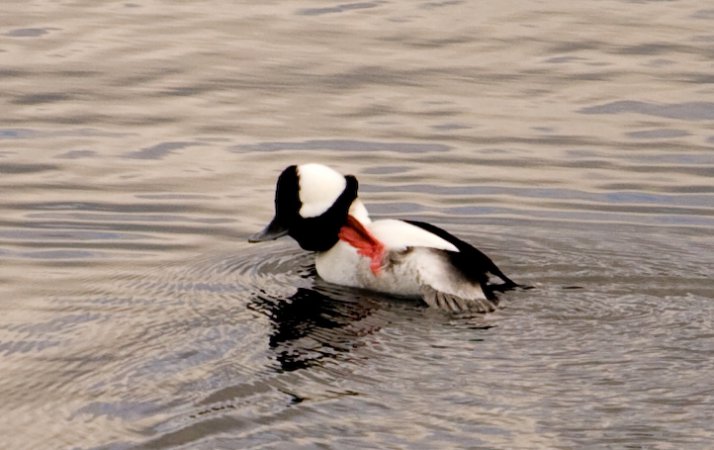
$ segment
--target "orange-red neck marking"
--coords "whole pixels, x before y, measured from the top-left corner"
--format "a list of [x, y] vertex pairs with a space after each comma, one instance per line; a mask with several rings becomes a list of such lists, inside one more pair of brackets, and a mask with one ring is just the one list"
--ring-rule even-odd
[[340, 230], [338, 234], [339, 239], [346, 242], [357, 250], [359, 254], [370, 258], [370, 269], [376, 275], [380, 274], [385, 249], [384, 245], [371, 234], [357, 219], [350, 215], [348, 215], [346, 224]]

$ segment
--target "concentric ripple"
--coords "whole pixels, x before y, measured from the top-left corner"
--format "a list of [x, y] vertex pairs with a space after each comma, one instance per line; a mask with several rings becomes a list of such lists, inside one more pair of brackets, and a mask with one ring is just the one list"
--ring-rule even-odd
[[[224, 427], [235, 432], [244, 431], [243, 423], [276, 420], [291, 407], [309, 399], [353, 396], [359, 393], [324, 385], [332, 377], [330, 367], [355, 364], [360, 365], [366, 356], [354, 354], [366, 341], [405, 313], [423, 314], [424, 308], [414, 303], [325, 284], [315, 279], [311, 255], [284, 243], [246, 246], [240, 254], [213, 254], [193, 260], [190, 264], [159, 268], [138, 279], [125, 281], [123, 290], [130, 291], [134, 305], [138, 298], [151, 299], [164, 313], [154, 318], [134, 345], [137, 357], [125, 359], [111, 378], [127, 388], [134, 378], [145, 378], [159, 366], [163, 374], [174, 373], [173, 397], [182, 392], [193, 399], [194, 407], [175, 409], [175, 415], [151, 426], [151, 433], [158, 436], [147, 445], [160, 448], [169, 443], [189, 443]], [[104, 414], [121, 416], [124, 406], [103, 404], [83, 407], [78, 413], [95, 415], [100, 406]], [[149, 389], [140, 402], [158, 408], [172, 408], [172, 404], [165, 404]], [[310, 368], [328, 369], [326, 373], [307, 372]]]

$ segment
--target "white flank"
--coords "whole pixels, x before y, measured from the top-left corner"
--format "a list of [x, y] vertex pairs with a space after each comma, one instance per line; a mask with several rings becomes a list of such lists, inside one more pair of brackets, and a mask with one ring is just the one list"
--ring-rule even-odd
[[459, 272], [454, 268], [443, 253], [423, 248], [418, 248], [414, 250], [414, 259], [420, 280], [422, 284], [428, 286], [435, 291], [451, 296], [456, 297], [466, 302], [487, 299], [480, 285], [469, 281]]
[[299, 214], [304, 218], [318, 217], [325, 212], [332, 206], [342, 193], [346, 186], [346, 178], [338, 172], [322, 164], [311, 163], [298, 166], [299, 186], [299, 195], [302, 205]]

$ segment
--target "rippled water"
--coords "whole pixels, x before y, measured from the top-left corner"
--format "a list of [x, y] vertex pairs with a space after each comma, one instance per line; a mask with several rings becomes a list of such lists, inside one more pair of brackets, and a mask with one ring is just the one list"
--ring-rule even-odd
[[[0, 21], [0, 408], [3, 447], [15, 449], [236, 448], [576, 448], [707, 449], [714, 443], [714, 280], [714, 9], [704, 1], [486, 2], [444, 1], [315, 2], [5, 2]], [[488, 315], [450, 316], [407, 301], [328, 285], [316, 279], [311, 257], [288, 240], [253, 247], [244, 240], [271, 217], [274, 180], [285, 165], [321, 161], [360, 178], [362, 196], [373, 214], [434, 221], [483, 249], [515, 280], [536, 287], [502, 296], [502, 309]]]

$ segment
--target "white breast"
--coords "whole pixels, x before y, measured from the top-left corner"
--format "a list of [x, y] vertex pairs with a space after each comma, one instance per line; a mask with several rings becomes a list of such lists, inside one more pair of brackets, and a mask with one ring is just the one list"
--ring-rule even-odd
[[[327, 282], [341, 285], [361, 288], [403, 296], [420, 296], [420, 285], [418, 279], [418, 265], [413, 261], [401, 261], [397, 264], [390, 264], [382, 269], [379, 275], [375, 275], [370, 268], [370, 259], [360, 256], [354, 248], [344, 242], [340, 241], [327, 252], [317, 253], [315, 262], [318, 275]], [[390, 262], [388, 257], [386, 263]]]
[[325, 252], [321, 252], [316, 254], [315, 264], [318, 275], [326, 281], [336, 284], [355, 287], [361, 287], [358, 281], [358, 273], [364, 270], [369, 271], [369, 263], [367, 259], [359, 255], [355, 249], [343, 241], [339, 241], [332, 248]]

